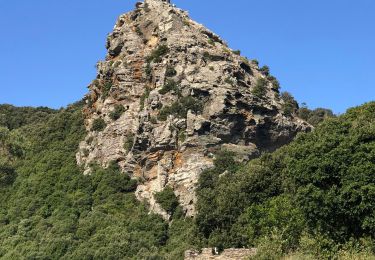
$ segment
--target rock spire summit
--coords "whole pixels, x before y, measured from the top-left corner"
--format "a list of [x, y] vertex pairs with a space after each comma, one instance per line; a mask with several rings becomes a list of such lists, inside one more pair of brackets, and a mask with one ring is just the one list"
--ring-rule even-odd
[[151, 206], [151, 210], [162, 215], [167, 219], [168, 215], [155, 200], [154, 194], [161, 191], [167, 186], [172, 187], [187, 216], [193, 216], [195, 212], [195, 188], [200, 174], [211, 167], [216, 153], [221, 150], [236, 152], [238, 160], [248, 160], [258, 156], [261, 152], [273, 150], [291, 141], [298, 132], [311, 130], [311, 126], [294, 115], [283, 110], [284, 104], [279, 95], [278, 82], [267, 71], [261, 70], [255, 62], [240, 56], [238, 52], [231, 49], [220, 37], [203, 26], [191, 20], [186, 12], [173, 6], [162, 0], [147, 0], [142, 4], [138, 4], [136, 10], [119, 17], [113, 32], [108, 36], [107, 43], [108, 54], [105, 60], [98, 63], [98, 73], [96, 79], [90, 84], [84, 111], [86, 128], [88, 133], [77, 154], [77, 162], [85, 168], [88, 174], [93, 163], [106, 167], [112, 162], [118, 163], [124, 173], [140, 181], [136, 194], [138, 199], [147, 201]]

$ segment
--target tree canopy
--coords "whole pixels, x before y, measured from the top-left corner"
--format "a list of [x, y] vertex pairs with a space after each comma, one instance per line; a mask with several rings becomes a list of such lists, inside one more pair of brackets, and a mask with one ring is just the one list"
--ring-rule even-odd
[[[0, 127], [0, 259], [183, 259], [183, 252], [188, 249], [214, 246], [220, 249], [231, 247], [259, 247], [258, 259], [278, 259], [283, 255], [293, 253], [302, 255], [302, 259], [329, 259], [344, 255], [354, 257], [360, 256], [373, 257], [375, 224], [375, 101], [359, 107], [351, 109], [343, 116], [324, 119], [313, 132], [299, 135], [292, 143], [272, 153], [268, 153], [244, 165], [236, 162], [233, 153], [224, 151], [216, 154], [215, 167], [202, 173], [197, 187], [198, 213], [195, 219], [185, 218], [177, 199], [170, 189], [155, 195], [164, 208], [174, 216], [169, 224], [158, 216], [149, 213], [147, 206], [136, 200], [134, 193], [137, 181], [122, 173], [115, 162], [105, 169], [94, 165], [91, 175], [83, 175], [75, 160], [75, 152], [85, 133], [81, 111], [82, 103], [77, 103], [58, 111], [48, 111], [28, 121], [17, 121]], [[3, 116], [10, 117], [23, 113], [12, 108]]]

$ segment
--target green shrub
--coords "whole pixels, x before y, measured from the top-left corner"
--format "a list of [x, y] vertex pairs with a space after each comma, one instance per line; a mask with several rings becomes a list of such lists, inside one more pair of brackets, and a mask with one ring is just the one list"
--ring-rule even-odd
[[124, 146], [123, 146], [126, 151], [130, 151], [133, 147], [134, 143], [134, 134], [129, 134], [126, 138], [124, 144]]
[[107, 81], [102, 87], [102, 99], [105, 100], [108, 96], [112, 87], [112, 83], [109, 81]]
[[210, 61], [214, 61], [218, 59], [218, 57], [209, 53], [210, 52], [206, 51], [203, 53], [203, 58], [206, 60]]
[[[19, 159], [11, 168], [17, 173], [14, 177], [12, 169], [0, 167], [0, 259], [160, 259], [168, 254], [174, 256], [169, 259], [182, 259], [184, 251], [191, 247], [187, 238], [192, 236], [192, 219], [185, 222], [183, 218], [169, 225], [161, 217], [150, 213], [148, 208], [137, 200], [134, 194], [137, 182], [120, 171], [116, 163], [111, 163], [108, 168], [93, 166], [89, 175], [83, 175], [82, 168], [77, 165], [75, 157], [79, 144], [86, 136], [82, 111], [82, 102], [57, 111], [32, 122], [19, 121], [24, 125], [14, 130], [12, 134], [20, 133], [25, 138], [27, 157]], [[4, 170], [8, 174], [7, 178], [2, 179]], [[3, 180], [10, 185], [2, 186]]]
[[150, 121], [152, 124], [156, 124], [157, 122], [157, 118], [153, 116], [150, 117]]
[[159, 93], [163, 95], [169, 93], [171, 91], [172, 91], [178, 94], [179, 92], [179, 87], [177, 83], [173, 80], [167, 80], [166, 84], [164, 85], [162, 89], [159, 90]]
[[264, 98], [267, 92], [266, 85], [267, 87], [267, 81], [263, 78], [259, 78], [256, 83], [255, 87], [252, 90], [252, 94], [257, 97], [260, 98]]
[[171, 66], [167, 66], [166, 71], [166, 77], [173, 77], [177, 75], [177, 71]]
[[145, 69], [145, 73], [148, 80], [151, 80], [152, 78], [152, 68], [150, 62], [147, 62]]
[[145, 102], [146, 100], [149, 96], [151, 91], [150, 88], [146, 87], [145, 91], [141, 97], [140, 100], [140, 109], [143, 110], [144, 108]]
[[215, 41], [214, 40], [210, 38], [208, 41], [209, 44], [215, 46]]
[[246, 233], [248, 237], [248, 245], [260, 240], [262, 236], [270, 236], [276, 232], [282, 241], [282, 247], [284, 252], [286, 252], [297, 247], [302, 233], [305, 226], [304, 216], [298, 207], [296, 207], [293, 198], [281, 195], [269, 200], [259, 205], [254, 204], [254, 205], [248, 207], [245, 211], [238, 219], [237, 223], [233, 226], [233, 230], [238, 230], [239, 233]]
[[211, 59], [211, 56], [209, 52], [207, 51], [206, 50], [203, 54], [203, 58], [209, 60]]
[[298, 109], [297, 114], [300, 118], [306, 121], [311, 124], [311, 125], [316, 126], [325, 120], [329, 118], [335, 117], [335, 116], [332, 111], [333, 110], [322, 108], [317, 108], [313, 110], [309, 109], [304, 102], [301, 107]]
[[279, 82], [274, 76], [270, 75], [266, 78], [272, 83], [272, 89], [278, 92], [279, 92], [280, 88], [280, 84]]
[[136, 33], [140, 36], [142, 37], [143, 35], [143, 33], [140, 27], [136, 27]]
[[7, 163], [1, 163], [0, 161], [0, 188], [2, 188], [11, 185], [15, 180], [17, 175], [16, 174], [15, 170], [12, 166]]
[[298, 110], [298, 103], [294, 98], [289, 92], [282, 92], [281, 94], [281, 98], [283, 102], [282, 108], [285, 115], [290, 116]]
[[186, 131], [185, 129], [181, 129], [178, 134], [178, 137], [179, 143], [183, 143], [186, 139]]
[[251, 62], [252, 63], [257, 66], [259, 66], [259, 61], [256, 59], [252, 59]]
[[166, 106], [164, 107], [159, 111], [158, 118], [161, 122], [167, 120], [168, 115], [173, 115], [180, 118], [186, 118], [188, 110], [189, 111], [190, 110], [195, 113], [199, 113], [203, 110], [203, 106], [202, 102], [197, 99], [190, 96], [186, 97], [181, 98], [170, 106]]
[[144, 8], [145, 12], [150, 12], [151, 10], [148, 3], [144, 3]]
[[91, 130], [94, 131], [99, 131], [99, 132], [104, 130], [106, 126], [106, 125], [105, 121], [101, 118], [97, 118], [96, 120], [95, 118], [92, 124]]
[[280, 234], [275, 232], [268, 236], [263, 236], [257, 246], [257, 254], [254, 256], [249, 258], [252, 260], [274, 260], [281, 259], [284, 254], [283, 249], [283, 242], [282, 238]]
[[177, 104], [176, 102], [171, 105], [173, 106], [164, 106], [159, 112], [158, 116], [158, 120], [162, 121], [166, 121], [169, 115], [171, 115], [174, 113], [171, 111], [176, 110], [172, 108], [175, 106], [176, 107], [178, 106], [178, 102]]
[[162, 205], [161, 206], [168, 214], [173, 215], [173, 214], [179, 205], [179, 202], [172, 188], [168, 186], [169, 187], [165, 187], [163, 191], [156, 193], [155, 194], [155, 198], [158, 204]]
[[237, 55], [241, 55], [241, 51], [239, 50], [233, 50], [233, 54]]
[[110, 112], [109, 116], [112, 120], [116, 120], [120, 118], [122, 114], [126, 111], [125, 107], [122, 105], [116, 104], [113, 111], [111, 112]]
[[267, 76], [269, 76], [270, 72], [270, 71], [269, 67], [265, 65], [265, 67], [264, 65], [261, 69], [260, 67], [260, 72]]
[[54, 114], [55, 114], [59, 111], [45, 107], [35, 107], [37, 108], [29, 107], [15, 107], [11, 105], [3, 104], [5, 105], [0, 105], [0, 127], [2, 126], [7, 128], [10, 130], [16, 129], [27, 125], [32, 123], [43, 122], [47, 119]]
[[167, 45], [161, 45], [156, 48], [156, 49], [152, 51], [151, 55], [146, 58], [146, 60], [148, 63], [153, 62], [160, 63], [162, 59], [162, 57], [168, 53], [169, 51], [169, 49]]

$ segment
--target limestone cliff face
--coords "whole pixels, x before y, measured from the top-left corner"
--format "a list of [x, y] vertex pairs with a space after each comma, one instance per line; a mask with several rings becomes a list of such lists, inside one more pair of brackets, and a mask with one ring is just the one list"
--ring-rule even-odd
[[[223, 149], [237, 152], [240, 158], [246, 160], [258, 156], [260, 152], [272, 150], [290, 141], [300, 131], [309, 131], [312, 127], [295, 116], [284, 114], [276, 83], [267, 73], [261, 71], [256, 64], [240, 56], [237, 52], [233, 52], [221, 38], [201, 25], [191, 20], [187, 13], [162, 0], [145, 0], [145, 3], [137, 3], [135, 11], [120, 16], [107, 41], [108, 54], [105, 61], [98, 63], [98, 76], [89, 87], [90, 91], [86, 98], [87, 104], [84, 110], [86, 127], [88, 131], [86, 139], [81, 142], [76, 161], [89, 172], [91, 163], [98, 163], [105, 167], [112, 161], [116, 161], [126, 173], [142, 181], [135, 193], [140, 200], [146, 200], [151, 204], [151, 209], [167, 218], [168, 216], [154, 200], [153, 194], [162, 190], [167, 184], [173, 188], [188, 216], [194, 215], [195, 196], [194, 189], [201, 171], [212, 167], [215, 152]], [[264, 88], [261, 95], [254, 93], [259, 84]]]

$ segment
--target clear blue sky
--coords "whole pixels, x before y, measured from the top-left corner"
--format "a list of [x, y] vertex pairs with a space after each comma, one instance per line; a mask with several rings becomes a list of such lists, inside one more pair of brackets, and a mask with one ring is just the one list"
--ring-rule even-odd
[[[270, 66], [272, 73], [281, 81], [282, 89], [292, 93], [299, 102], [305, 102], [311, 107], [328, 107], [339, 113], [343, 112], [349, 107], [361, 104], [375, 99], [375, 0], [232, 0], [174, 0], [178, 6], [189, 11], [193, 18], [223, 37], [233, 49], [240, 49], [245, 56], [258, 59], [261, 65], [266, 64]], [[136, 1], [130, 0], [70, 0], [66, 1], [54, 0], [0, 0], [0, 103], [9, 103], [21, 106], [48, 106], [57, 108], [79, 100], [87, 91], [86, 87], [96, 74], [94, 67], [97, 61], [105, 57], [105, 37], [112, 29], [117, 17], [122, 13], [132, 10]]]

